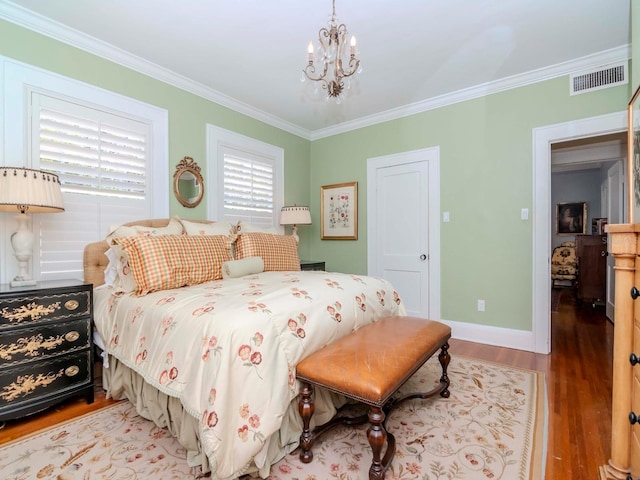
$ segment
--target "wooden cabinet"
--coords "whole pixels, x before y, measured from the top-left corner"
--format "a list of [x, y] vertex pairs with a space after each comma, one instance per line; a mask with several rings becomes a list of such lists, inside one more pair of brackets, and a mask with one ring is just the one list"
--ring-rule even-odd
[[301, 270], [306, 271], [312, 270], [323, 271], [325, 270], [325, 262], [323, 261], [318, 261], [300, 260], [300, 262]]
[[634, 480], [640, 477], [640, 424], [638, 420], [640, 413], [640, 364], [636, 361], [640, 354], [640, 288], [640, 224], [608, 225], [610, 236], [609, 251], [615, 260], [615, 318], [613, 356], [612, 415], [611, 423], [612, 429], [610, 459], [607, 465], [602, 466], [599, 470], [600, 479], [615, 480], [626, 479], [629, 474]]
[[607, 235], [576, 235], [576, 254], [578, 262], [577, 297], [579, 301], [597, 302], [604, 301], [606, 293], [606, 269], [607, 247]]
[[93, 292], [92, 285], [74, 281], [39, 282], [36, 286], [12, 288], [7, 285], [0, 285], [0, 420], [14, 419], [40, 411], [71, 396], [83, 393], [89, 403], [93, 402], [93, 379], [92, 316]]

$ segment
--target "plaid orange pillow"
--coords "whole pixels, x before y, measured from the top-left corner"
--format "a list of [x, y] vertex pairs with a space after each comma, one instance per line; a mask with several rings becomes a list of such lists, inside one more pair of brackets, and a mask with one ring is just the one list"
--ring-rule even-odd
[[231, 260], [230, 250], [227, 237], [220, 235], [215, 236], [203, 235], [192, 236], [180, 235], [161, 235], [157, 236], [138, 236], [115, 238], [112, 243], [120, 246], [127, 255], [130, 269], [136, 284], [133, 294], [139, 296], [155, 291], [181, 287], [188, 285], [193, 285], [222, 278], [222, 263]]
[[235, 259], [242, 259], [257, 256], [262, 257], [264, 264], [264, 271], [300, 271], [300, 264], [296, 241], [293, 236], [269, 234], [270, 233], [243, 233], [238, 235], [235, 245]]

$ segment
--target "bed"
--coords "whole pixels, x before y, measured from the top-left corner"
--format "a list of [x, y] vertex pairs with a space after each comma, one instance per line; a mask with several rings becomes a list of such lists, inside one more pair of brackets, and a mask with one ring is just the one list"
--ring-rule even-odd
[[[248, 232], [238, 235], [234, 231], [227, 236], [235, 247], [236, 259], [226, 260], [219, 267], [236, 264], [238, 275], [207, 281], [197, 280], [186, 286], [163, 285], [164, 278], [181, 269], [174, 265], [170, 274], [159, 275], [158, 289], [124, 291], [111, 279], [105, 284], [105, 271], [113, 270], [114, 257], [106, 241], [86, 245], [84, 257], [85, 282], [94, 283], [94, 314], [96, 341], [104, 351], [103, 384], [109, 396], [116, 399], [129, 398], [141, 415], [168, 429], [186, 450], [189, 464], [216, 479], [234, 479], [246, 474], [266, 477], [272, 464], [297, 447], [302, 425], [297, 409], [298, 384], [295, 378], [295, 366], [302, 359], [338, 338], [385, 316], [405, 314], [403, 303], [391, 285], [383, 279], [332, 272], [302, 271], [286, 264], [297, 260], [297, 247], [284, 236], [256, 233], [256, 238], [275, 242], [262, 251], [243, 247], [242, 239], [252, 237]], [[204, 221], [201, 228], [184, 228], [184, 233], [164, 232], [175, 220], [159, 219], [135, 222], [126, 226], [146, 228], [148, 232], [160, 234], [151, 241], [199, 242], [218, 236], [208, 234], [213, 225]], [[316, 395], [314, 420], [319, 424], [329, 420], [345, 398], [319, 389]], [[144, 251], [138, 256], [127, 249], [129, 264], [118, 272], [124, 274], [134, 270], [136, 261], [159, 264], [160, 270], [173, 260], [148, 260]], [[222, 263], [205, 254], [185, 255], [179, 264], [197, 271], [202, 264]], [[147, 241], [136, 235], [110, 241], [112, 245]], [[247, 268], [248, 261], [258, 259], [264, 270]], [[183, 253], [185, 243], [179, 243], [171, 258]], [[280, 251], [282, 242], [290, 246]], [[190, 276], [191, 272], [175, 274]]]

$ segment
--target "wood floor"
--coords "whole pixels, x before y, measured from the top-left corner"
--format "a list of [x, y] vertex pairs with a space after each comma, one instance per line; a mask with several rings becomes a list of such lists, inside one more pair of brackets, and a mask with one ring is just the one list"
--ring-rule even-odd
[[[577, 308], [569, 292], [565, 292], [562, 297], [558, 313], [552, 313], [552, 354], [543, 355], [452, 339], [450, 351], [452, 355], [458, 354], [540, 371], [546, 374], [549, 404], [549, 415], [546, 476], [548, 480], [571, 479], [598, 479], [598, 467], [607, 463], [610, 455], [609, 448], [611, 433], [611, 400], [613, 325], [605, 318], [603, 306], [594, 308], [589, 304]], [[99, 386], [96, 390], [96, 401], [91, 405], [87, 405], [82, 398], [72, 399], [47, 411], [21, 420], [9, 421], [0, 432], [0, 444], [68, 419], [90, 412], [113, 402], [107, 399]]]

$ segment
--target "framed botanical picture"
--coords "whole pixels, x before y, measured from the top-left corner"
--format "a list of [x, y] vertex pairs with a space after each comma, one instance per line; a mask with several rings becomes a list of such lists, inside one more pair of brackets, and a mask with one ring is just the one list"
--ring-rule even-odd
[[326, 240], [357, 240], [358, 229], [357, 224], [357, 182], [351, 182], [338, 184], [321, 186], [321, 239]]
[[586, 234], [587, 206], [587, 202], [566, 202], [556, 204], [556, 234], [560, 236], [565, 236], [581, 234]]

